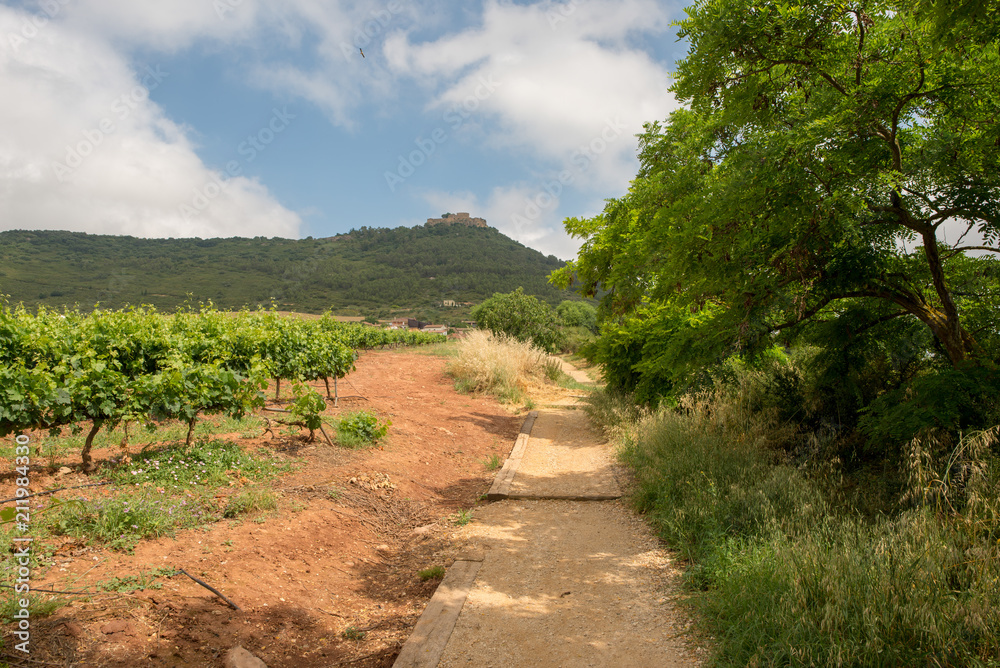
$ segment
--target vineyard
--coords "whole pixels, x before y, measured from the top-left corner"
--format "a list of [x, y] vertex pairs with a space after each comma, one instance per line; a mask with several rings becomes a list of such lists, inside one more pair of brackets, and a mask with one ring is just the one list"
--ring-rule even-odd
[[76, 310], [54, 311], [41, 308], [36, 312], [4, 306], [0, 309], [0, 436], [31, 430], [51, 430], [90, 424], [81, 454], [84, 471], [93, 469], [90, 453], [95, 435], [102, 429], [110, 430], [122, 424], [140, 424], [152, 431], [167, 420], [180, 420], [188, 425], [187, 441], [190, 445], [199, 415], [220, 414], [238, 419], [263, 405], [268, 379], [274, 379], [279, 397], [283, 380], [293, 384], [298, 406], [323, 404], [316, 391], [303, 386], [303, 382], [322, 380], [338, 379], [353, 370], [358, 350], [441, 341], [440, 335], [388, 330], [338, 322], [329, 315], [310, 321], [289, 318], [268, 310], [225, 312], [209, 308], [165, 314], [148, 307], [125, 310], [98, 310], [86, 314]]
[[[490, 397], [460, 393], [446, 370], [451, 352], [447, 346], [405, 346], [443, 339], [266, 313], [98, 314], [28, 314], [4, 311], [4, 334], [39, 359], [48, 352], [47, 368], [5, 351], [8, 367], [29, 375], [36, 368], [55, 369], [60, 354], [98, 347], [97, 333], [127, 329], [135, 334], [131, 348], [122, 340], [100, 359], [116, 371], [116, 380], [135, 396], [114, 430], [109, 419], [91, 441], [94, 472], [86, 475], [78, 463], [93, 420], [84, 419], [55, 438], [28, 427], [21, 438], [6, 437], [0, 449], [9, 465], [0, 479], [0, 565], [0, 663], [17, 657], [19, 610], [30, 610], [31, 660], [59, 665], [116, 666], [222, 665], [221, 654], [240, 644], [273, 666], [385, 665], [407, 637], [439, 581], [420, 579], [420, 571], [449, 563], [441, 554], [453, 516], [474, 507], [493, 477], [487, 462], [500, 458], [518, 433], [523, 418]], [[270, 366], [278, 357], [228, 367], [253, 405], [242, 419], [199, 413], [192, 443], [186, 418], [161, 420], [165, 400], [153, 401], [151, 389], [173, 383], [167, 352], [187, 360], [186, 378], [207, 395], [231, 390], [208, 387], [213, 365], [225, 371], [223, 359], [265, 332], [277, 352], [277, 341], [339, 341], [347, 351], [339, 387], [339, 405], [326, 399], [322, 380], [295, 380], [311, 375], [308, 350], [281, 370]], [[68, 418], [37, 396], [17, 398], [5, 387], [0, 393], [6, 415], [32, 411], [43, 427]], [[337, 447], [307, 437], [309, 420], [294, 415], [298, 394], [319, 400], [311, 406]], [[62, 371], [48, 379], [68, 394], [81, 384]], [[29, 570], [30, 590], [11, 596], [22, 568]], [[209, 584], [240, 607], [239, 611], [185, 574]], [[15, 550], [29, 537], [30, 555], [19, 562]], [[274, 401], [275, 377], [284, 374], [280, 402]], [[138, 372], [140, 351], [148, 349], [145, 374]], [[247, 381], [256, 363], [256, 383]], [[196, 379], [191, 369], [205, 365]]]

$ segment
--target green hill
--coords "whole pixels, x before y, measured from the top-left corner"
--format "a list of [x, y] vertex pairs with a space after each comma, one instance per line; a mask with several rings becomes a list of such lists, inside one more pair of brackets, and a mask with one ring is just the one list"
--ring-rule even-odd
[[455, 225], [388, 229], [364, 227], [336, 237], [296, 240], [275, 238], [181, 239], [149, 239], [53, 231], [0, 231], [0, 293], [9, 294], [12, 302], [57, 307], [76, 304], [87, 310], [96, 303], [113, 308], [143, 303], [170, 310], [186, 302], [209, 301], [224, 309], [275, 304], [282, 310], [318, 313], [330, 308], [339, 313], [382, 317], [404, 315], [452, 322], [463, 317], [468, 308], [440, 309], [443, 301], [478, 302], [497, 292], [508, 292], [522, 285], [525, 291], [553, 304], [572, 296], [549, 285], [546, 276], [564, 262], [519, 244], [494, 229]]

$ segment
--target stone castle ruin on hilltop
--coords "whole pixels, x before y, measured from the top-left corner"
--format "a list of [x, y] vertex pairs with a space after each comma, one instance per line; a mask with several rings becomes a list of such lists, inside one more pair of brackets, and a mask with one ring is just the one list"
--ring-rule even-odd
[[488, 227], [487, 222], [482, 218], [477, 217], [473, 218], [466, 212], [460, 212], [456, 213], [446, 213], [440, 218], [428, 218], [425, 226], [442, 225], [453, 225], [457, 224], [464, 225], [471, 227]]

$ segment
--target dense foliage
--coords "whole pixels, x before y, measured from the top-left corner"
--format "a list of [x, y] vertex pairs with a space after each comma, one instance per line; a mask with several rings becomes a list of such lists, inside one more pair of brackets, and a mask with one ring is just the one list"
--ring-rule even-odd
[[0, 291], [29, 306], [57, 307], [76, 304], [88, 308], [97, 301], [109, 309], [148, 303], [162, 309], [173, 309], [185, 303], [210, 300], [223, 309], [277, 305], [284, 310], [319, 314], [329, 309], [388, 319], [402, 310], [420, 319], [459, 325], [467, 313], [466, 309], [440, 309], [442, 301], [477, 302], [498, 291], [505, 292], [521, 287], [553, 305], [567, 296], [546, 282], [546, 275], [564, 263], [515, 242], [494, 229], [453, 225], [394, 229], [362, 228], [337, 237], [295, 240], [275, 238], [185, 239], [145, 239], [50, 231], [0, 231]]
[[[640, 170], [627, 195], [610, 201], [602, 214], [590, 220], [568, 219], [567, 230], [585, 240], [578, 259], [554, 275], [562, 286], [577, 276], [590, 291], [608, 290], [600, 302], [604, 334], [594, 355], [609, 369], [609, 382], [653, 402], [693, 387], [709, 368], [735, 353], [750, 357], [775, 345], [820, 348], [808, 368], [809, 388], [823, 417], [846, 427], [877, 398], [929, 373], [993, 367], [1000, 351], [1000, 193], [1000, 45], [995, 14], [978, 12], [968, 3], [866, 0], [850, 3], [707, 0], [690, 7], [680, 33], [692, 43], [672, 90], [689, 107], [648, 125], [640, 140]], [[969, 30], [948, 29], [950, 13]], [[997, 378], [988, 373], [981, 380], [996, 388]], [[968, 406], [955, 409], [967, 413], [986, 410]]]
[[1000, 657], [1000, 569], [996, 541], [1000, 526], [1000, 442], [997, 429], [965, 433], [959, 440], [919, 437], [908, 444], [906, 474], [900, 485], [902, 503], [897, 505], [885, 478], [846, 477], [828, 461], [804, 465], [780, 456], [781, 446], [795, 430], [773, 395], [775, 375], [785, 368], [777, 365], [763, 371], [734, 366], [729, 377], [706, 386], [707, 391], [680, 397], [680, 410], [663, 407], [640, 418], [637, 408], [603, 394], [592, 399], [591, 410], [606, 426], [636, 478], [633, 501], [668, 544], [685, 558], [689, 598], [714, 640], [713, 666], [994, 666]]
[[472, 314], [479, 328], [523, 342], [530, 342], [539, 348], [548, 352], [554, 351], [557, 347], [561, 336], [556, 315], [551, 306], [526, 293], [519, 287], [515, 291], [505, 294], [497, 293], [474, 308]]
[[86, 315], [72, 309], [61, 313], [40, 308], [35, 314], [22, 307], [15, 308], [0, 307], [0, 436], [29, 429], [55, 429], [88, 421], [91, 427], [82, 454], [84, 466], [89, 469], [92, 440], [102, 427], [112, 428], [123, 421], [141, 421], [154, 429], [157, 420], [178, 419], [188, 423], [190, 443], [198, 415], [220, 413], [237, 419], [262, 404], [267, 379], [301, 381], [343, 377], [353, 369], [358, 349], [402, 343], [424, 343], [441, 340], [439, 335], [381, 330], [366, 326], [340, 324], [330, 317], [308, 320], [286, 317], [269, 310], [224, 313], [210, 308], [166, 315], [149, 308], [118, 311], [98, 310]]

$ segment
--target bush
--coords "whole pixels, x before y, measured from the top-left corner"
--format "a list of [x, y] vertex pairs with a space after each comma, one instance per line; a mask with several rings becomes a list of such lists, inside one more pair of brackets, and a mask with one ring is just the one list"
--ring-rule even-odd
[[317, 392], [307, 385], [297, 382], [293, 387], [294, 400], [289, 410], [293, 420], [303, 423], [309, 430], [308, 442], [312, 442], [315, 437], [315, 431], [322, 428], [322, 414], [327, 408], [325, 399]]
[[349, 413], [339, 420], [336, 427], [338, 442], [345, 447], [352, 448], [366, 447], [373, 445], [386, 436], [391, 422], [387, 420], [383, 422], [379, 420], [378, 416], [366, 411]]
[[555, 314], [549, 305], [530, 295], [526, 295], [521, 287], [513, 292], [505, 294], [497, 293], [474, 308], [471, 313], [479, 328], [488, 330], [496, 335], [509, 337], [522, 342], [530, 342], [546, 352], [553, 352], [558, 348], [561, 336]]
[[564, 327], [582, 328], [593, 333], [597, 333], [597, 309], [587, 302], [566, 300], [557, 305], [556, 312], [561, 322]]

